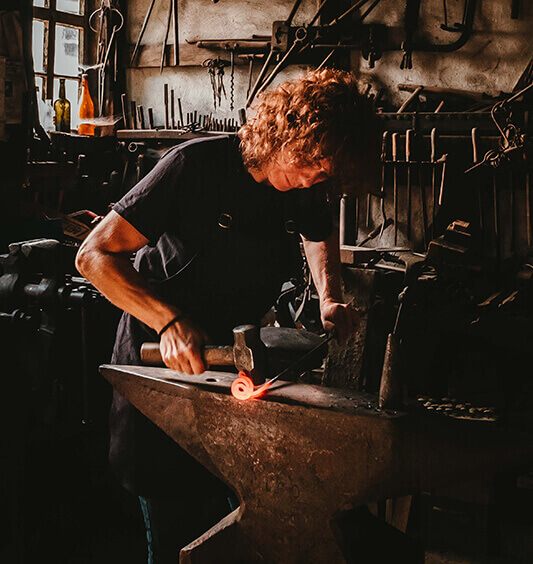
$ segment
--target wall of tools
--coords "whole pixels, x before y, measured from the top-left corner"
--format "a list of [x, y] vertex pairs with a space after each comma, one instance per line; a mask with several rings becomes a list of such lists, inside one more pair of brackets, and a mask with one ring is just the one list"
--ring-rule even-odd
[[[399, 3], [388, 0], [347, 2], [332, 0], [325, 2], [301, 1], [289, 24], [289, 31], [280, 26], [272, 28], [273, 21], [286, 22], [290, 19], [293, 3], [231, 0], [215, 3], [210, 0], [163, 2], [151, 0], [133, 0], [128, 6], [127, 32], [130, 56], [127, 71], [128, 95], [145, 109], [151, 108], [155, 126], [165, 126], [165, 84], [182, 101], [183, 111], [224, 119], [237, 118], [237, 111], [250, 103], [250, 91], [274, 45], [269, 72], [278, 67], [273, 83], [302, 72], [308, 66], [334, 63], [352, 67], [360, 74], [362, 86], [380, 94], [382, 106], [397, 109], [419, 83], [438, 88], [467, 90], [478, 100], [484, 93], [495, 95], [502, 91], [509, 92], [526, 66], [531, 55], [528, 35], [533, 9], [529, 3], [492, 0], [411, 0]], [[176, 24], [172, 12], [174, 3], [178, 16]], [[173, 46], [175, 41], [178, 45], [178, 53]]]

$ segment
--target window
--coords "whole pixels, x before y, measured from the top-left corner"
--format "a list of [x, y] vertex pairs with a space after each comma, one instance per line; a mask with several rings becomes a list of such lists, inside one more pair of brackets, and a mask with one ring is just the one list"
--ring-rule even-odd
[[66, 95], [71, 103], [71, 127], [76, 128], [78, 119], [77, 106], [78, 102], [79, 80], [79, 66], [87, 61], [87, 43], [88, 15], [86, 11], [86, 0], [33, 0], [33, 53], [36, 82], [42, 98], [55, 100], [59, 94], [59, 78], [66, 78]]

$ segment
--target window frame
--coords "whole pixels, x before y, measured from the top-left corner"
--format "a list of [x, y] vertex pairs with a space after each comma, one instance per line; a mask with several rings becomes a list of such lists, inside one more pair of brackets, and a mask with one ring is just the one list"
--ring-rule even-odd
[[35, 72], [35, 76], [42, 77], [44, 82], [44, 90], [47, 94], [41, 93], [42, 99], [53, 99], [54, 83], [54, 78], [64, 78], [68, 80], [76, 80], [79, 85], [80, 80], [79, 76], [76, 77], [55, 73], [55, 50], [56, 28], [57, 24], [67, 26], [74, 27], [80, 30], [79, 38], [79, 58], [80, 64], [86, 64], [89, 57], [89, 46], [88, 35], [89, 27], [88, 0], [80, 0], [81, 15], [57, 10], [57, 0], [48, 0], [46, 7], [33, 6], [33, 20], [43, 21], [45, 28], [44, 34], [43, 57], [44, 72]]

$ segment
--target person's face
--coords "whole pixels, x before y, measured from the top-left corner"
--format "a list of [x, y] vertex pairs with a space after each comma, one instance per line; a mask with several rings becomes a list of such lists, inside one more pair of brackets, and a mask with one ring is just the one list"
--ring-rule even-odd
[[328, 179], [331, 174], [331, 163], [327, 160], [321, 160], [312, 165], [303, 165], [295, 164], [293, 159], [285, 152], [281, 151], [272, 161], [267, 167], [266, 172], [267, 181], [276, 189], [280, 191], [287, 191], [295, 189], [302, 189], [309, 188]]

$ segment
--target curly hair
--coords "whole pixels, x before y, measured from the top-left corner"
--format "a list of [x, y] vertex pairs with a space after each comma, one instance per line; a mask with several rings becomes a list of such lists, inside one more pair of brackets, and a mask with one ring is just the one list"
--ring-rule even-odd
[[299, 79], [286, 82], [274, 89], [261, 93], [255, 116], [239, 129], [240, 144], [244, 162], [247, 167], [259, 169], [269, 162], [280, 150], [285, 149], [294, 163], [300, 165], [310, 165], [326, 158], [331, 162], [333, 175], [344, 185], [349, 184], [355, 172], [368, 163], [368, 159], [379, 159], [380, 124], [370, 100], [359, 93], [356, 80], [352, 73], [333, 69], [312, 70]]

